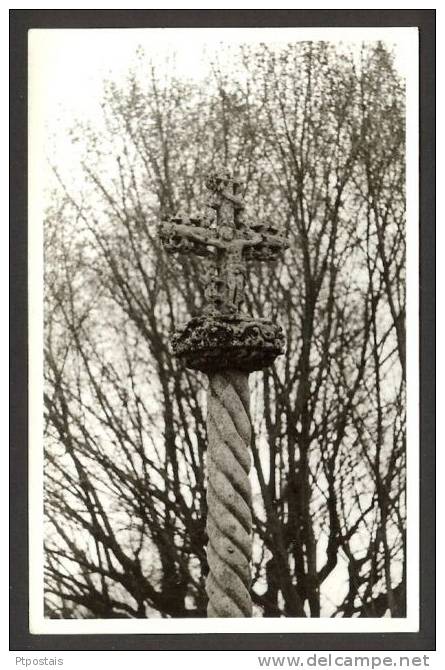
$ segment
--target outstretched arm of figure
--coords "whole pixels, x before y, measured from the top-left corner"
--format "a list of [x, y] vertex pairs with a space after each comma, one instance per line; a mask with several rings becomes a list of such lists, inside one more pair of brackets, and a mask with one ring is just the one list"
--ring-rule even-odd
[[206, 229], [182, 224], [171, 224], [171, 228], [168, 232], [179, 235], [184, 238], [194, 241], [207, 246], [212, 246], [220, 248], [224, 246], [218, 238], [210, 238]]
[[244, 248], [245, 247], [254, 247], [259, 245], [263, 242], [262, 236], [256, 233], [252, 233], [247, 239], [242, 240]]

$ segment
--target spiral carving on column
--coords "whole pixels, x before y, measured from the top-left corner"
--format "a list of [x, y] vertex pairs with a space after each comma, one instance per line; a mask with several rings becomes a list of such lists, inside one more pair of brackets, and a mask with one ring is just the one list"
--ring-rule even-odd
[[209, 598], [208, 617], [252, 617], [250, 590], [250, 564], [252, 549], [251, 487], [249, 479], [251, 430], [249, 407], [248, 373], [232, 370], [209, 374], [207, 419], [208, 437], [208, 487], [207, 491], [208, 509], [207, 528], [208, 540], [207, 555], [209, 567], [206, 589]]

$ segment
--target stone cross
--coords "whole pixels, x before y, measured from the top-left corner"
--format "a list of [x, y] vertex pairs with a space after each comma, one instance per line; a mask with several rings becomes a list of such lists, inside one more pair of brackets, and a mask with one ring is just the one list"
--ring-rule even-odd
[[162, 223], [160, 233], [166, 249], [172, 252], [206, 256], [213, 260], [204, 280], [206, 287], [205, 295], [208, 300], [206, 313], [239, 314], [243, 301], [247, 260], [274, 260], [288, 244], [273, 226], [266, 227], [262, 224], [248, 224], [243, 217], [244, 204], [237, 192], [242, 182], [234, 180], [227, 172], [209, 178], [206, 184], [213, 197], [209, 198], [209, 206], [216, 211], [216, 218], [213, 222], [208, 218], [192, 218], [187, 220], [177, 217]]
[[252, 615], [252, 603], [250, 593], [250, 565], [252, 546], [251, 489], [249, 480], [251, 429], [248, 378], [249, 373], [269, 366], [284, 349], [284, 337], [280, 326], [265, 319], [254, 318], [242, 312], [247, 264], [251, 261], [276, 261], [288, 243], [274, 226], [246, 222], [244, 202], [240, 194], [242, 183], [227, 172], [211, 175], [206, 182], [210, 195], [208, 205], [216, 214], [213, 219], [209, 217], [185, 219], [177, 216], [161, 223], [159, 234], [165, 248], [169, 253], [194, 254], [204, 257], [208, 268], [204, 278], [206, 304], [201, 315], [194, 317], [172, 337], [172, 352], [189, 368], [205, 372], [209, 379], [207, 421], [208, 444], [207, 463], [208, 541], [207, 554], [209, 569], [206, 588], [209, 599], [208, 617], [248, 617]]

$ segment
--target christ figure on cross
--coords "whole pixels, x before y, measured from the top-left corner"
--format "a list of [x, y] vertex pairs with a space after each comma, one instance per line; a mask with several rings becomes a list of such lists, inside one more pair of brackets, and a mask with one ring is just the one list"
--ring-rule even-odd
[[246, 271], [246, 259], [243, 252], [248, 248], [253, 248], [265, 245], [271, 249], [281, 250], [288, 245], [279, 235], [270, 235], [263, 233], [257, 233], [243, 226], [238, 230], [232, 225], [223, 225], [218, 229], [177, 223], [163, 224], [163, 233], [194, 242], [198, 248], [194, 251], [199, 254], [202, 246], [211, 254], [214, 261], [216, 261], [217, 277], [207, 279], [209, 289], [205, 294], [212, 299], [213, 304], [218, 306], [218, 311], [238, 313], [243, 302]]

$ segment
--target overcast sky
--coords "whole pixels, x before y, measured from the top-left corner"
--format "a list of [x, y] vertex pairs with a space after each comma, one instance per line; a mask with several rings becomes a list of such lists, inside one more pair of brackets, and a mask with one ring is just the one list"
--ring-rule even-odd
[[129, 29], [31, 30], [29, 34], [30, 90], [32, 104], [44, 114], [46, 121], [54, 122], [66, 114], [80, 116], [95, 114], [101, 94], [103, 79], [111, 74], [115, 78], [123, 77], [134, 61], [137, 47], [141, 46], [148, 55], [161, 62], [167, 55], [177, 52], [177, 73], [198, 78], [207, 73], [207, 63], [219, 53], [223, 44], [238, 44], [267, 42], [284, 43], [314, 39], [341, 41], [359, 45], [362, 40], [385, 39], [395, 44], [397, 64], [402, 72], [409, 59], [405, 57], [413, 44], [412, 39], [416, 29], [394, 29], [390, 28], [370, 29], [293, 29], [287, 28], [267, 29]]
[[403, 75], [412, 60], [412, 53], [416, 51], [417, 28], [309, 28], [271, 28], [225, 29], [216, 28], [176, 29], [159, 29], [34, 29], [29, 32], [29, 78], [30, 158], [31, 168], [40, 180], [49, 178], [45, 156], [72, 174], [76, 169], [76, 147], [72, 146], [67, 131], [76, 119], [93, 120], [99, 116], [104, 79], [111, 78], [117, 82], [126, 76], [130, 67], [135, 64], [137, 47], [142, 47], [147, 56], [156, 62], [164, 63], [167, 56], [175, 55], [176, 74], [199, 79], [206, 75], [211, 61], [221, 56], [224, 46], [266, 42], [271, 48], [274, 43], [278, 47], [287, 43], [306, 40], [340, 41], [358, 51], [361, 42], [382, 39], [394, 45], [397, 65]]

